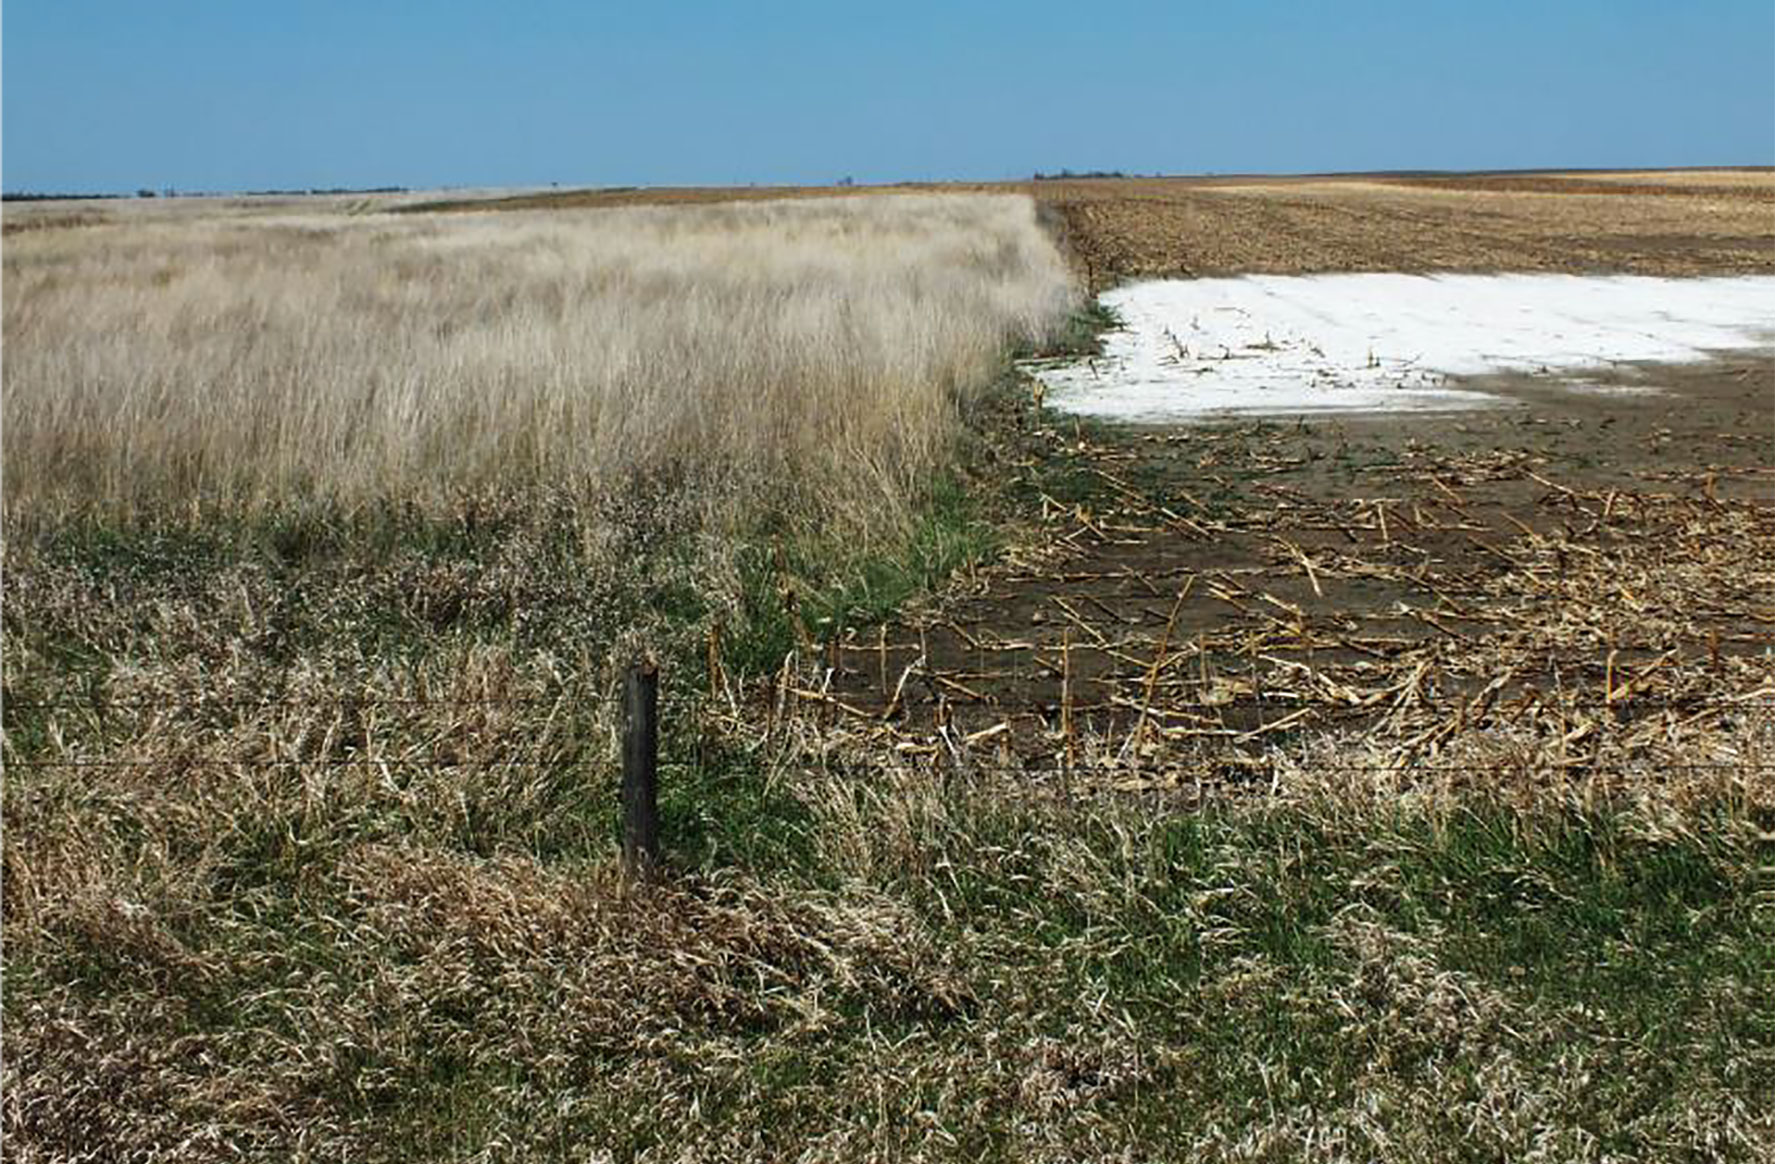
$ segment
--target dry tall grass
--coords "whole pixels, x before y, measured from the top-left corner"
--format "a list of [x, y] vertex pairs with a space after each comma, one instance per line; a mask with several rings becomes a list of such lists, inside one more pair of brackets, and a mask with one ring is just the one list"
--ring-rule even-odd
[[938, 462], [962, 404], [989, 382], [1010, 344], [1042, 337], [1074, 302], [1064, 263], [1024, 197], [916, 196], [500, 216], [215, 215], [122, 217], [103, 225], [18, 232], [5, 248], [5, 481], [8, 515], [96, 507], [107, 513], [254, 508], [315, 496], [352, 503], [537, 483], [599, 491], [637, 471], [712, 473], [763, 482], [793, 470], [828, 496], [895, 507]]
[[[404, 1094], [424, 1109], [453, 1088], [423, 1031], [343, 981], [432, 992], [430, 943], [467, 941], [488, 898], [474, 866], [512, 859], [573, 890], [536, 932], [540, 950], [578, 966], [579, 988], [507, 945], [479, 981], [520, 1009], [592, 1006], [610, 1018], [547, 1046], [484, 1048], [524, 1072], [590, 1065], [600, 1045], [639, 1064], [626, 1040], [657, 999], [688, 1017], [709, 1009], [774, 1026], [781, 1008], [749, 996], [750, 971], [709, 995], [702, 971], [669, 972], [672, 959], [732, 956], [719, 928], [798, 977], [861, 974], [916, 1010], [930, 974], [874, 903], [770, 890], [742, 876], [730, 901], [640, 909], [610, 874], [612, 705], [597, 690], [615, 639], [644, 637], [668, 656], [670, 722], [692, 729], [683, 679], [706, 612], [726, 610], [729, 636], [781, 615], [770, 580], [754, 583], [771, 610], [751, 612], [736, 565], [755, 523], [817, 523], [815, 555], [854, 532], [896, 533], [1015, 343], [1040, 340], [1074, 302], [1066, 267], [1024, 197], [909, 197], [496, 216], [382, 216], [330, 201], [302, 215], [255, 206], [113, 206], [84, 216], [9, 213], [5, 260], [3, 728], [5, 1040], [0, 1116], [10, 1158], [208, 1158], [237, 1149], [293, 1158], [339, 1146], [355, 1159], [460, 1156], [460, 1149], [388, 1128], [360, 1137], [360, 1105]], [[718, 751], [680, 774], [671, 791], [732, 837], [766, 832], [772, 821], [721, 803], [752, 769]], [[602, 916], [620, 930], [644, 915], [664, 921], [612, 961], [587, 955], [585, 922]], [[306, 959], [306, 933], [349, 914], [338, 963]], [[385, 1041], [414, 1047], [444, 1075], [400, 1082]], [[471, 1026], [534, 1034], [519, 1012], [470, 1002]], [[161, 1068], [190, 1054], [226, 1063], [222, 1073]], [[385, 909], [396, 946], [354, 920]], [[189, 1083], [241, 1114], [218, 1120]], [[254, 1047], [305, 1066], [279, 1076]], [[288, 1006], [246, 985], [263, 971]], [[189, 1010], [181, 981], [213, 1000]]]

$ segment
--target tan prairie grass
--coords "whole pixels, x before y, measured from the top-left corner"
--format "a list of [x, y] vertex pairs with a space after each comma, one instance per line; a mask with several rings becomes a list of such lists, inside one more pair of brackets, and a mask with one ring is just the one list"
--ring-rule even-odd
[[[687, 585], [709, 604], [733, 596], [709, 581], [740, 539], [702, 538], [686, 572], [658, 544], [762, 516], [891, 535], [1018, 343], [1041, 340], [1074, 299], [1066, 268], [1023, 197], [907, 197], [494, 217], [263, 213], [164, 206], [16, 232], [6, 240], [4, 832], [5, 1050], [0, 1089], [9, 1158], [213, 1158], [239, 1149], [275, 1157], [462, 1158], [480, 1151], [481, 1131], [433, 1133], [474, 1115], [445, 1076], [499, 1074], [525, 1098], [488, 1109], [501, 1125], [547, 1092], [579, 1112], [617, 1112], [592, 1145], [648, 1134], [655, 1110], [595, 1081], [624, 1061], [694, 1104], [660, 1054], [735, 1050], [745, 1030], [831, 1026], [824, 998], [886, 1016], [953, 1013], [961, 990], [922, 918], [868, 886], [837, 894], [720, 871], [640, 901], [613, 874], [612, 708], [596, 690], [613, 635], [632, 633]], [[771, 812], [746, 812], [748, 764], [716, 758], [680, 769], [674, 792], [721, 831], [710, 854], [778, 827]], [[322, 546], [256, 540], [290, 509], [312, 505], [322, 520], [289, 522]], [[362, 1117], [387, 1102], [430, 1109], [409, 1128]], [[668, 664], [669, 726], [695, 731]], [[465, 1007], [469, 1043], [435, 1004]]]
[[895, 509], [941, 461], [961, 410], [990, 383], [1010, 346], [1047, 336], [1075, 301], [1064, 263], [1025, 197], [912, 195], [734, 205], [499, 215], [189, 215], [18, 233], [5, 250], [5, 486], [8, 517], [75, 510], [119, 514], [249, 511], [314, 498], [351, 505], [535, 484], [598, 493], [638, 472], [778, 483], [793, 475], [831, 508]]

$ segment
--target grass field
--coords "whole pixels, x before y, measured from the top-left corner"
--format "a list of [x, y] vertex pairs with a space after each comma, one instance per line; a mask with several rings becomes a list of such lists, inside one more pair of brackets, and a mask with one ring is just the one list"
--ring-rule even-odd
[[308, 500], [358, 505], [538, 486], [605, 494], [623, 477], [697, 465], [731, 490], [793, 473], [828, 496], [812, 503], [824, 519], [851, 505], [895, 510], [939, 464], [960, 410], [995, 376], [1008, 344], [1040, 339], [1065, 315], [1072, 293], [1025, 200], [916, 197], [569, 216], [414, 218], [214, 216], [22, 233], [7, 248], [7, 505], [15, 520], [45, 510], [155, 514], [169, 507], [256, 511]]
[[[729, 667], [763, 666], [795, 640], [785, 594], [802, 593], [805, 612], [889, 601], [971, 554], [984, 536], [965, 527], [952, 467], [970, 415], [986, 405], [1011, 353], [1061, 333], [1076, 293], [1026, 199], [928, 196], [520, 217], [363, 216], [354, 202], [293, 216], [288, 207], [189, 205], [70, 220], [32, 210], [6, 242], [5, 549], [7, 1115], [24, 1142], [95, 1126], [72, 1111], [43, 1123], [28, 1115], [32, 1096], [155, 1109], [160, 1101], [127, 1085], [94, 1097], [38, 1059], [56, 1024], [35, 1008], [61, 996], [99, 1038], [177, 1039], [186, 1022], [108, 1027], [107, 1008], [169, 1001], [129, 972], [134, 931], [193, 950], [227, 976], [255, 959], [291, 957], [302, 930], [276, 926], [224, 952], [221, 934], [254, 901], [295, 918], [309, 877], [277, 856], [320, 825], [359, 849], [375, 837], [430, 854], [548, 852], [598, 868], [607, 855], [611, 659], [648, 651], [668, 660], [669, 699], [681, 703], [708, 627], [724, 628]], [[344, 850], [323, 859], [323, 881], [337, 887]]]
[[[1667, 401], [1440, 433], [1404, 426], [1150, 434], [1087, 428], [1029, 405], [1010, 358], [1090, 342], [1078, 283], [1257, 260], [1364, 268], [1413, 253], [1482, 266], [1585, 264], [1615, 234], [1629, 263], [1754, 270], [1757, 212], [1680, 194], [1690, 242], [1670, 239], [1660, 195], [1451, 191], [1398, 180], [1346, 189], [1040, 182], [1035, 190], [637, 207], [645, 192], [545, 196], [503, 213], [387, 215], [359, 203], [82, 217], [8, 213], [5, 257], [4, 1128], [9, 1159], [696, 1160], [1763, 1160], [1775, 1155], [1770, 717], [1662, 721], [1627, 702], [1583, 735], [1555, 699], [1515, 701], [1402, 754], [1436, 707], [1414, 678], [1380, 730], [1347, 718], [1266, 740], [1261, 780], [1219, 763], [1183, 784], [1082, 715], [1079, 745], [1099, 778], [1070, 779], [993, 761], [1000, 738], [963, 745], [981, 710], [940, 680], [989, 689], [979, 643], [1058, 633], [1057, 596], [1108, 637], [1116, 578], [1216, 570], [1287, 538], [1327, 568], [1286, 582], [1313, 670], [1377, 684], [1373, 661], [1314, 656], [1311, 629], [1370, 613], [1361, 564], [1494, 588], [1499, 627], [1436, 616], [1388, 664], [1422, 679], [1556, 641], [1574, 695], [1665, 682], [1672, 698], [1757, 695], [1768, 451], [1750, 431], [1767, 370], [1709, 369]], [[616, 865], [613, 670], [641, 649], [663, 660], [665, 880], [628, 885]], [[1216, 637], [1275, 632], [1257, 609], [1189, 628], [1191, 666], [1148, 691], [1244, 675]], [[912, 680], [896, 719], [840, 715], [830, 700], [918, 652], [945, 660]], [[1590, 658], [1631, 602], [1647, 603], [1676, 658]], [[1491, 252], [1460, 224], [1471, 199], [1501, 199]], [[1574, 559], [1583, 602], [1547, 598], [1555, 550]], [[1180, 538], [1162, 510], [1221, 528], [1220, 539]], [[1612, 527], [1574, 549], [1569, 536], [1605, 505]], [[1545, 504], [1527, 469], [1571, 487]], [[1412, 530], [1380, 524], [1380, 495]]]

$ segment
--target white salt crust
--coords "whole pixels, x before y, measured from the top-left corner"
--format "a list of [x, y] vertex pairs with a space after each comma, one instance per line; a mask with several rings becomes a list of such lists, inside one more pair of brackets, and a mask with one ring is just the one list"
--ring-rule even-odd
[[1101, 296], [1125, 326], [1106, 335], [1102, 357], [1033, 368], [1054, 407], [1082, 415], [1152, 424], [1226, 415], [1469, 409], [1504, 404], [1503, 398], [1462, 385], [1463, 378], [1499, 373], [1544, 374], [1577, 390], [1596, 390], [1584, 377], [1614, 365], [1705, 360], [1722, 351], [1775, 350], [1775, 277], [1667, 278], [1617, 276], [1349, 274], [1148, 281], [1118, 288]]

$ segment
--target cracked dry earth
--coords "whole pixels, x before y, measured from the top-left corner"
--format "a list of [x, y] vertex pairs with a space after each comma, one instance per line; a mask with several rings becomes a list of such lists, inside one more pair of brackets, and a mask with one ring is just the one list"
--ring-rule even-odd
[[878, 737], [904, 753], [1033, 772], [1103, 770], [1120, 785], [1260, 781], [1281, 755], [1328, 731], [1349, 730], [1387, 764], [1434, 764], [1476, 733], [1515, 733], [1572, 770], [1600, 771], [1626, 764], [1701, 765], [1734, 757], [1733, 742], [1775, 699], [1775, 402], [1775, 358], [1760, 356], [1623, 373], [1643, 393], [1573, 392], [1526, 377], [1479, 382], [1501, 407], [1478, 412], [1082, 433], [1070, 420], [1045, 413], [1017, 486], [1037, 515], [1001, 560], [973, 575], [920, 615], [830, 644], [819, 668], [783, 677], [779, 700], [837, 730]]

